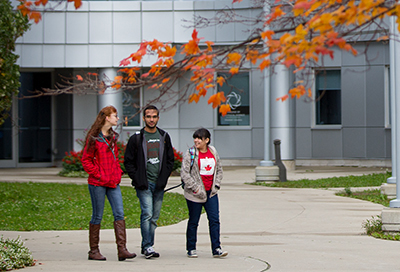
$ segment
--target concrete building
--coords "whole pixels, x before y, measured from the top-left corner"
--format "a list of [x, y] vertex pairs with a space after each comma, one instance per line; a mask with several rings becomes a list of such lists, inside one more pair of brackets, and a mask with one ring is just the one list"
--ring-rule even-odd
[[[270, 155], [273, 160], [273, 139], [281, 139], [281, 156], [289, 165], [369, 165], [391, 167], [391, 147], [389, 78], [390, 66], [389, 44], [384, 42], [369, 42], [367, 38], [354, 45], [359, 52], [367, 52], [356, 57], [349, 53], [337, 51], [334, 59], [324, 59], [325, 70], [315, 69], [311, 77], [316, 95], [325, 94], [318, 100], [307, 102], [303, 99], [277, 102], [276, 98], [286, 94], [296, 80], [291, 72], [282, 67], [278, 67], [267, 82], [257, 67], [247, 66], [231, 81], [243, 91], [232, 95], [229, 100], [238, 110], [224, 118], [203, 99], [197, 104], [181, 104], [166, 112], [161, 112], [159, 126], [168, 131], [177, 150], [184, 151], [192, 145], [192, 132], [199, 127], [205, 127], [212, 132], [212, 144], [216, 146], [225, 165], [257, 165], [264, 157], [264, 111], [269, 108], [270, 118]], [[85, 1], [79, 10], [69, 7], [67, 11], [60, 8], [45, 13], [41, 22], [35, 25], [17, 42], [16, 52], [20, 55], [19, 64], [21, 68], [21, 93], [26, 95], [29, 90], [42, 87], [51, 87], [60, 80], [60, 76], [73, 76], [87, 72], [96, 72], [112, 78], [116, 75], [121, 60], [137, 49], [141, 41], [155, 39], [180, 45], [189, 40], [192, 31], [182, 19], [191, 20], [195, 13], [210, 18], [219, 10], [232, 6], [232, 1], [207, 1], [203, 0], [187, 1], [94, 1]], [[81, 149], [77, 139], [84, 138], [84, 131], [92, 124], [98, 111], [104, 106], [111, 104], [117, 107], [121, 118], [137, 111], [133, 104], [143, 105], [156, 94], [152, 91], [142, 89], [128, 92], [100, 96], [75, 94], [16, 100], [13, 105], [12, 119], [17, 125], [9, 121], [0, 128], [0, 167], [52, 166], [62, 159], [66, 151]], [[235, 23], [199, 29], [199, 36], [221, 45], [237, 43], [247, 37], [246, 31], [248, 27], [239, 23]], [[120, 132], [123, 142], [143, 126], [140, 115], [121, 128]], [[251, 9], [249, 0], [233, 6], [239, 14], [250, 17], [259, 14], [260, 10]], [[151, 58], [143, 62], [143, 70], [151, 64]], [[265, 94], [270, 96], [270, 106], [264, 103]]]

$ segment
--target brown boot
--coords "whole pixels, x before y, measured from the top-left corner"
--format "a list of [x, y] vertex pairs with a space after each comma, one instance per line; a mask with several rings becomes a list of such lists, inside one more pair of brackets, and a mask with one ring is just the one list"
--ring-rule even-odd
[[119, 221], [114, 221], [114, 226], [116, 241], [118, 252], [118, 259], [119, 261], [123, 261], [126, 259], [131, 259], [136, 257], [136, 253], [131, 253], [127, 250], [126, 245], [126, 233], [125, 220], [117, 220]]
[[89, 238], [90, 250], [88, 253], [88, 259], [91, 260], [98, 260], [105, 261], [106, 259], [106, 257], [105, 257], [100, 253], [98, 245], [99, 244], [99, 240], [100, 224], [91, 224], [90, 222], [89, 229]]

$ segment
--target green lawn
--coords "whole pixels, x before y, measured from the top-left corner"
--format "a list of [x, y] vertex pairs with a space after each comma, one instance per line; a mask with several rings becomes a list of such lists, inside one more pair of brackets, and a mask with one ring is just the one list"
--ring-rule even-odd
[[[28, 231], [37, 230], [72, 230], [87, 229], [91, 216], [92, 211], [90, 197], [87, 185], [64, 184], [54, 183], [14, 183], [0, 182], [0, 230]], [[188, 215], [185, 198], [180, 194], [167, 192], [164, 197], [164, 200], [159, 221], [159, 226], [163, 226], [177, 223], [187, 218]], [[140, 205], [134, 188], [121, 186], [121, 190], [123, 199], [126, 224], [128, 228], [138, 228], [140, 225]], [[104, 214], [102, 224], [102, 228], [113, 228], [113, 217], [109, 203], [106, 200]]]
[[391, 177], [391, 173], [384, 174], [372, 174], [359, 176], [355, 176], [337, 177], [321, 179], [313, 180], [305, 179], [293, 181], [268, 183], [262, 182], [251, 183], [257, 185], [273, 187], [294, 188], [334, 188], [341, 187], [345, 188], [350, 187], [359, 187], [380, 186], [387, 181], [387, 178]]

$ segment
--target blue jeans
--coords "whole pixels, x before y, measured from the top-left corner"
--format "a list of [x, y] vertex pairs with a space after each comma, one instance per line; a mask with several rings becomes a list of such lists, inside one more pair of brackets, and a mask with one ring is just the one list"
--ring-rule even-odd
[[186, 247], [187, 251], [194, 250], [196, 249], [197, 236], [197, 232], [199, 220], [201, 215], [202, 207], [204, 206], [207, 215], [209, 226], [209, 232], [211, 243], [211, 247], [213, 254], [217, 248], [220, 248], [220, 232], [219, 209], [219, 204], [218, 195], [216, 195], [211, 198], [209, 197], [211, 191], [207, 191], [207, 201], [204, 203], [198, 203], [186, 200], [189, 212], [189, 218], [187, 226], [186, 237]]
[[141, 229], [142, 241], [141, 246], [143, 250], [153, 246], [154, 244], [155, 230], [157, 226], [157, 221], [159, 217], [162, 205], [164, 190], [156, 190], [156, 184], [149, 182], [149, 188], [146, 190], [142, 190], [136, 189], [136, 193], [138, 198], [139, 198], [141, 210], [141, 223], [140, 221]]
[[90, 223], [93, 224], [100, 224], [102, 220], [104, 208], [105, 200], [106, 195], [111, 206], [114, 218], [114, 221], [123, 220], [124, 218], [124, 213], [122, 197], [120, 188], [119, 184], [116, 188], [111, 188], [107, 187], [90, 185], [90, 183], [88, 186], [91, 198], [92, 208], [92, 217]]

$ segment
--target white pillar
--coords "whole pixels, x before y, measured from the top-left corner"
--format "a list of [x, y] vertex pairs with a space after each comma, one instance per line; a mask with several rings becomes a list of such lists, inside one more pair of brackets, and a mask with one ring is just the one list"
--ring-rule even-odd
[[[394, 52], [399, 50], [394, 47], [399, 46], [399, 43], [394, 40], [396, 39], [391, 39], [389, 43], [390, 49], [390, 83], [389, 81], [390, 89], [390, 104], [391, 110], [389, 114], [391, 115], [391, 151], [392, 173], [392, 177], [388, 178], [387, 181], [388, 184], [396, 184], [396, 175], [397, 171], [396, 166], [396, 148], [397, 144], [396, 133], [396, 111], [395, 113], [396, 103], [395, 99], [396, 95], [396, 88], [395, 84], [397, 80], [396, 79], [396, 66], [395, 55], [397, 54]], [[396, 28], [395, 17], [392, 16], [390, 19], [391, 22], [390, 27], [390, 33], [397, 33]]]
[[270, 158], [270, 148], [272, 145], [272, 143], [270, 139], [270, 77], [269, 68], [264, 69], [264, 160], [260, 162], [260, 166], [273, 166], [273, 163]]
[[[270, 148], [272, 145], [272, 143], [270, 139], [270, 69], [269, 67], [264, 69], [264, 160], [260, 162], [260, 166], [273, 166], [273, 163], [270, 158]], [[270, 10], [270, 6], [267, 0], [264, 6], [264, 10], [265, 14], [269, 14]], [[268, 28], [268, 26], [266, 26], [266, 31]]]
[[272, 140], [279, 139], [281, 140], [281, 156], [283, 161], [294, 161], [295, 147], [293, 136], [294, 134], [294, 121], [295, 119], [293, 106], [294, 100], [290, 99], [283, 102], [276, 101], [276, 98], [284, 96], [290, 88], [290, 71], [283, 65], [281, 64], [274, 67], [274, 72], [271, 76], [271, 111], [271, 118], [270, 132]]
[[[391, 42], [393, 42], [394, 51], [394, 55], [389, 57], [394, 60], [394, 71], [393, 78], [395, 82], [394, 85], [394, 99], [395, 103], [394, 107], [390, 110], [395, 111], [395, 117], [393, 121], [392, 119], [392, 124], [396, 123], [395, 124], [395, 137], [400, 134], [400, 123], [399, 125], [400, 117], [400, 80], [396, 80], [400, 70], [400, 42], [397, 41], [399, 32], [397, 30], [397, 24], [393, 23], [393, 30], [392, 35], [396, 34], [396, 36], [392, 38]], [[392, 145], [395, 139], [395, 152], [392, 156], [392, 158], [395, 157], [395, 165], [392, 165], [392, 172], [395, 167], [396, 173], [400, 171], [400, 156], [399, 147], [397, 144], [397, 138], [392, 139]], [[400, 187], [399, 180], [396, 180], [396, 199], [390, 201], [390, 208], [400, 208]], [[392, 129], [393, 131], [393, 124]]]
[[[255, 170], [256, 181], [279, 181], [279, 170], [278, 166], [274, 165], [270, 158], [270, 149], [273, 144], [270, 138], [270, 105], [271, 107], [270, 98], [271, 93], [270, 78], [270, 68], [266, 68], [264, 71], [264, 160], [260, 161], [260, 166], [257, 166]], [[265, 14], [269, 14], [270, 8], [268, 1], [265, 2], [264, 8]]]
[[[100, 111], [103, 107], [111, 105], [115, 107], [117, 109], [119, 117], [122, 118], [123, 114], [122, 97], [123, 99], [122, 92], [123, 91], [116, 91], [116, 90], [112, 88], [108, 88], [104, 93], [103, 95], [99, 95], [98, 98], [98, 111]], [[106, 81], [110, 80], [112, 81], [117, 74], [117, 70], [113, 68], [107, 68], [103, 69], [100, 69], [99, 74], [101, 79]]]

